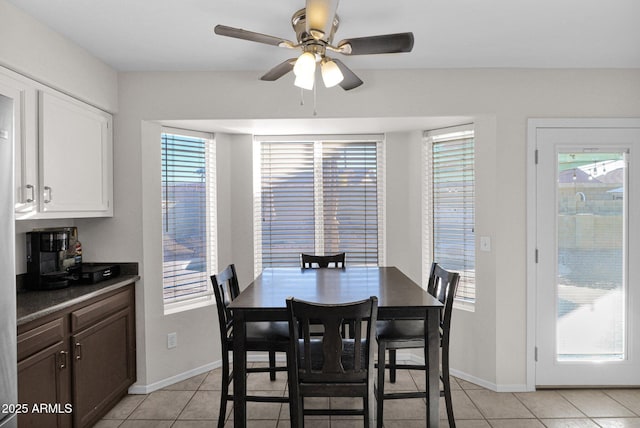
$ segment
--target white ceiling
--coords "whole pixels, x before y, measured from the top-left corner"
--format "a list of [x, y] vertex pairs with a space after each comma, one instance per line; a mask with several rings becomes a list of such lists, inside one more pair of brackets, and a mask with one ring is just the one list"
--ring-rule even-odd
[[[613, 68], [640, 68], [640, 0], [398, 0], [343, 0], [338, 7], [341, 24], [334, 41], [346, 38], [410, 31], [416, 36], [413, 53], [342, 58], [351, 69], [432, 68], [454, 67]], [[266, 70], [286, 59], [294, 56], [290, 50], [215, 35], [212, 28], [218, 23], [290, 39], [295, 38], [290, 22], [292, 13], [304, 6], [304, 0], [259, 1], [253, 0], [7, 0], [78, 44], [119, 71], [202, 70]]]

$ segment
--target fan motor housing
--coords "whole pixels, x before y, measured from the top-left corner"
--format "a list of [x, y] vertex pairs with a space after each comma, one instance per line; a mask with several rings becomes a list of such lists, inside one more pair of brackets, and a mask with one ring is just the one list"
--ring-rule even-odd
[[318, 44], [322, 43], [325, 47], [327, 44], [331, 44], [335, 33], [339, 25], [339, 18], [337, 14], [334, 17], [331, 29], [330, 34], [326, 35], [320, 40], [315, 39], [314, 37], [306, 32], [306, 9], [303, 8], [294, 13], [291, 20], [293, 28], [296, 34], [297, 41], [306, 46], [314, 43]]

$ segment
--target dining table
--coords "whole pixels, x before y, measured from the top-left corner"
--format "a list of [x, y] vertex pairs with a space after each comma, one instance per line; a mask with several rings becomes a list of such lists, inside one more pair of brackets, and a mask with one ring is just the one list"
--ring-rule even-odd
[[[425, 320], [426, 368], [425, 372], [427, 391], [426, 417], [427, 427], [439, 427], [439, 339], [440, 312], [444, 305], [396, 267], [347, 267], [334, 269], [267, 268], [228, 305], [233, 314], [233, 355], [234, 427], [246, 427], [247, 387], [246, 381], [247, 355], [245, 347], [246, 323], [262, 321], [287, 321], [286, 299], [290, 297], [325, 304], [337, 304], [363, 300], [375, 295], [378, 299], [378, 320], [407, 319]], [[375, 405], [370, 405], [370, 416], [373, 421]]]

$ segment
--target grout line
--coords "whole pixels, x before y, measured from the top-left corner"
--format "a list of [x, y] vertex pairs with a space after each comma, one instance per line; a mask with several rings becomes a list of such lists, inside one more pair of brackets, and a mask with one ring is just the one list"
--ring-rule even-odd
[[602, 392], [608, 397], [626, 409], [630, 412], [637, 417], [640, 416], [639, 414], [635, 412], [624, 404], [608, 393], [607, 391], [609, 391], [612, 389], [602, 389]]

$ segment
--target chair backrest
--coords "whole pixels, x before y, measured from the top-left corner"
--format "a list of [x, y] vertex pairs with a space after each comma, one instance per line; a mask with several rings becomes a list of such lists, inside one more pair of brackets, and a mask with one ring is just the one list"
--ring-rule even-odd
[[[288, 298], [287, 305], [292, 359], [298, 362], [297, 370], [293, 370], [293, 384], [319, 382], [328, 383], [361, 382], [366, 383], [369, 367], [373, 367], [373, 345], [375, 341], [374, 334], [377, 317], [378, 303], [377, 297], [373, 296], [368, 299], [357, 302], [325, 305]], [[341, 327], [345, 321], [353, 324], [353, 338], [342, 338]], [[322, 325], [322, 337], [313, 336], [310, 326]]]
[[431, 267], [430, 275], [427, 290], [430, 294], [438, 299], [445, 306], [441, 312], [441, 321], [440, 326], [441, 328], [442, 340], [448, 343], [453, 305], [459, 281], [459, 274], [456, 272], [447, 271], [438, 264], [434, 262]]
[[217, 306], [221, 337], [222, 340], [229, 338], [232, 330], [233, 321], [232, 314], [228, 307], [231, 302], [238, 296], [240, 291], [235, 266], [234, 264], [231, 264], [221, 272], [210, 277], [212, 283]]
[[331, 267], [338, 268], [345, 268], [345, 259], [346, 255], [344, 252], [339, 254], [319, 256], [317, 255], [312, 255], [301, 253], [301, 266], [303, 269], [320, 268], [327, 268]]

